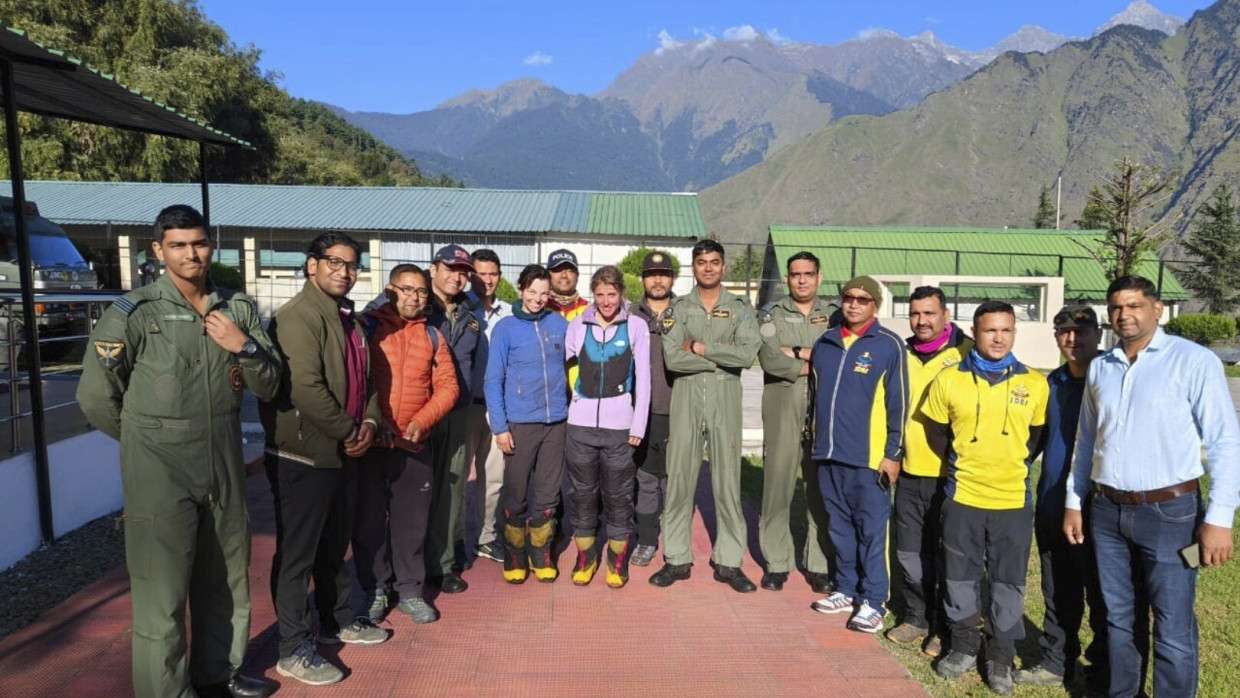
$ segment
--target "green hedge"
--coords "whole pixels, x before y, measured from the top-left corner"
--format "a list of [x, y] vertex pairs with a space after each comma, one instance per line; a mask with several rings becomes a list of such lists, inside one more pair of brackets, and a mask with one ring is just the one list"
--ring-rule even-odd
[[1199, 344], [1207, 346], [1215, 342], [1230, 340], [1237, 336], [1237, 322], [1226, 315], [1205, 313], [1186, 313], [1178, 316], [1169, 321], [1164, 327], [1167, 333], [1183, 337]]

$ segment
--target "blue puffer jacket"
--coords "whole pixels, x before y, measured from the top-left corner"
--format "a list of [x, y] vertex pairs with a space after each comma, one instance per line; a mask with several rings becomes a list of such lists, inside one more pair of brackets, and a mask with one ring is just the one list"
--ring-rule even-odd
[[490, 341], [484, 387], [487, 411], [493, 434], [500, 434], [509, 431], [509, 423], [554, 423], [567, 419], [567, 389], [564, 343], [568, 323], [557, 313], [544, 311], [534, 319], [523, 313], [502, 318], [495, 326]]

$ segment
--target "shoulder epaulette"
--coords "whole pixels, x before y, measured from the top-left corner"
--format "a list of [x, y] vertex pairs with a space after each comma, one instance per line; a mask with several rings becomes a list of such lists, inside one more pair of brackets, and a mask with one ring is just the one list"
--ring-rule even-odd
[[127, 316], [131, 314], [136, 308], [137, 304], [132, 299], [127, 296], [122, 296], [114, 301], [112, 305], [124, 315]]

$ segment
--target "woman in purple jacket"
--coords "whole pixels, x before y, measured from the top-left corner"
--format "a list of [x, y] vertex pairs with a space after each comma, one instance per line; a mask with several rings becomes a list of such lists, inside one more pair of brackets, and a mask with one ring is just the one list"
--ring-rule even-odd
[[629, 330], [622, 272], [611, 265], [598, 268], [591, 280], [593, 302], [569, 325], [565, 341], [565, 360], [578, 363], [579, 372], [571, 388], [565, 449], [565, 459], [573, 489], [572, 521], [578, 554], [572, 577], [575, 585], [588, 585], [599, 566], [599, 552], [596, 541], [600, 487], [607, 520], [606, 580], [609, 587], [619, 588], [627, 584], [630, 541], [634, 525], [633, 495], [636, 470], [632, 450], [641, 443], [649, 411], [650, 391], [649, 330], [643, 325]]

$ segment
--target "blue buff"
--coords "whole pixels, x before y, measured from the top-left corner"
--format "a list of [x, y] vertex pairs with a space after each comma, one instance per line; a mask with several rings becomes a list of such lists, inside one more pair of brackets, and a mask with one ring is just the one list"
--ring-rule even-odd
[[1010, 352], [1004, 355], [1001, 359], [992, 361], [982, 357], [974, 347], [970, 352], [970, 359], [974, 367], [983, 372], [995, 374], [1004, 372], [1014, 364], [1015, 360], [1014, 355]]

